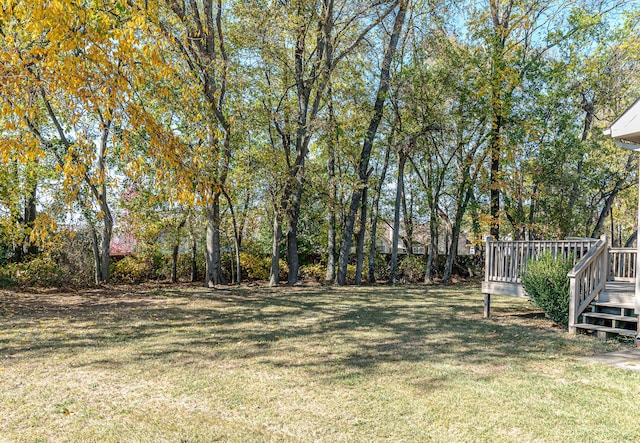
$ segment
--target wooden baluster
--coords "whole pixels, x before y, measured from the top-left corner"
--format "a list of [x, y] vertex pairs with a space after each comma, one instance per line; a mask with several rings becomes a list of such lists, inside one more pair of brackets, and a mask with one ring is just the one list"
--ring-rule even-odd
[[503, 270], [503, 281], [508, 281], [508, 271], [509, 273], [508, 252], [509, 244], [505, 242], [503, 249], [503, 254], [502, 252], [503, 260], [502, 258]]
[[502, 259], [503, 267], [503, 281], [508, 281], [509, 266], [508, 259], [508, 252], [509, 244], [505, 242], [503, 249], [503, 261]]
[[576, 334], [577, 314], [576, 295], [579, 291], [580, 279], [575, 277], [570, 277], [570, 293], [571, 295], [570, 299], [568, 327], [569, 333]]
[[493, 247], [491, 239], [492, 239], [490, 235], [485, 238], [485, 281], [490, 281], [492, 276], [492, 268], [494, 260], [493, 259]]
[[516, 246], [515, 259], [515, 269], [514, 282], [518, 282], [518, 284], [521, 280], [520, 278], [522, 273], [521, 272], [521, 268], [522, 264], [521, 259], [521, 255], [522, 243], [518, 243]]
[[515, 242], [512, 242], [510, 248], [510, 253], [509, 262], [510, 266], [509, 277], [509, 282], [515, 282], [516, 271], [515, 250], [516, 246]]

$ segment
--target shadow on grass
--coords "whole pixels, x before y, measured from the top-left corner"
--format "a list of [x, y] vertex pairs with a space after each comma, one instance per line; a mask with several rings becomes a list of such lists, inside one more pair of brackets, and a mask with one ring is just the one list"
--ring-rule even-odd
[[[567, 335], [547, 322], [521, 301], [509, 301], [495, 310], [495, 320], [482, 319], [482, 296], [475, 286], [441, 288], [376, 286], [367, 288], [283, 288], [278, 290], [247, 288], [218, 291], [200, 289], [188, 291], [172, 290], [142, 294], [105, 293], [70, 297], [33, 297], [10, 317], [0, 318], [0, 322], [7, 333], [0, 335], [0, 357], [45, 357], [58, 352], [76, 353], [89, 352], [92, 356], [79, 364], [114, 368], [147, 360], [166, 360], [169, 364], [188, 365], [204, 365], [213, 361], [247, 361], [279, 367], [304, 367], [322, 376], [347, 379], [370, 372], [386, 363], [413, 362], [488, 365], [501, 365], [578, 352]], [[126, 348], [114, 357], [104, 350]]]

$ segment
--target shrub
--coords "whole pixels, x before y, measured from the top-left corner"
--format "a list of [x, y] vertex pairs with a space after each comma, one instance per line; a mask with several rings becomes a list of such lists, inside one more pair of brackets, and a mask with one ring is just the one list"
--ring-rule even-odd
[[[389, 257], [384, 254], [376, 253], [374, 257], [374, 273], [376, 279], [384, 280], [388, 280], [390, 276], [390, 268]], [[368, 261], [367, 263], [367, 270], [368, 268]]]
[[[285, 260], [281, 259], [279, 261], [279, 280], [283, 281], [281, 280], [287, 281], [289, 269], [288, 264]], [[269, 268], [271, 263], [271, 259], [269, 257], [268, 261], [269, 263]]]
[[[177, 269], [178, 279], [183, 278], [181, 279], [190, 280], [191, 276], [192, 268], [192, 261], [191, 251], [179, 255]], [[198, 274], [198, 278], [202, 278], [204, 274], [206, 266], [205, 258], [204, 253], [196, 253], [196, 263]]]
[[152, 278], [154, 271], [154, 261], [152, 257], [143, 254], [136, 256], [128, 256], [120, 260], [111, 263], [110, 272], [110, 277], [112, 281], [120, 283], [140, 283]]
[[262, 257], [259, 257], [249, 253], [241, 252], [240, 255], [240, 264], [242, 273], [250, 280], [268, 280], [270, 272], [270, 259], [268, 260]]
[[14, 281], [12, 269], [7, 266], [0, 267], [0, 288], [8, 288], [16, 286], [16, 282]]
[[535, 305], [542, 309], [546, 316], [559, 325], [567, 325], [568, 321], [570, 290], [570, 283], [567, 275], [572, 267], [572, 260], [555, 257], [550, 253], [543, 253], [541, 256], [529, 262], [526, 270], [522, 276], [522, 286]]
[[90, 285], [93, 281], [93, 268], [90, 242], [87, 236], [80, 232], [59, 231], [55, 234], [45, 247], [41, 247], [39, 253], [25, 256], [23, 261], [16, 263], [5, 262], [0, 268], [0, 286], [5, 287], [17, 286], [24, 287], [74, 286], [79, 287]]
[[305, 265], [300, 268], [299, 272], [302, 278], [306, 280], [324, 281], [326, 277], [327, 267], [319, 263], [311, 264]]
[[[271, 257], [258, 254], [253, 254], [249, 252], [240, 252], [240, 263], [243, 280], [269, 280], [271, 265]], [[287, 280], [288, 268], [287, 263], [283, 260], [279, 258], [279, 280]], [[235, 268], [235, 255], [230, 256], [232, 257], [227, 256], [227, 264], [225, 267], [225, 277], [230, 280], [230, 259], [233, 259], [233, 265]]]
[[426, 266], [424, 263], [423, 256], [412, 255], [404, 257], [399, 265], [399, 274], [404, 275], [408, 278], [410, 282], [419, 282], [423, 280], [425, 274]]
[[65, 285], [72, 285], [78, 287], [83, 287], [88, 286], [94, 283], [94, 274], [93, 257], [90, 239], [83, 233], [77, 233], [63, 232], [59, 234], [60, 241], [50, 254], [55, 258], [60, 270], [60, 275]]
[[[349, 264], [347, 265], [347, 269], [346, 278], [347, 282], [352, 284], [355, 283], [356, 271], [356, 265]], [[362, 277], [363, 281], [366, 281], [366, 269], [363, 269], [363, 273]]]
[[66, 284], [65, 276], [57, 262], [53, 257], [48, 254], [43, 254], [32, 258], [31, 260], [19, 263], [11, 263], [2, 268], [0, 272], [0, 285], [6, 287], [14, 286], [25, 287], [29, 286], [42, 287], [57, 286]]

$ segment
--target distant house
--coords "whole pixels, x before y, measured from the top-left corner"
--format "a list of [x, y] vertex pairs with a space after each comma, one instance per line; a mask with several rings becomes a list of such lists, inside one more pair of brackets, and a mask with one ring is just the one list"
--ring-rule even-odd
[[120, 259], [129, 256], [133, 256], [135, 247], [137, 243], [133, 235], [128, 232], [117, 234], [112, 237], [110, 247], [110, 257], [116, 259]]
[[[412, 252], [415, 255], [424, 255], [428, 253], [428, 248], [430, 244], [430, 234], [427, 226], [421, 225], [414, 225]], [[393, 230], [392, 226], [387, 225], [384, 231], [378, 236], [377, 243], [377, 248], [378, 252], [386, 254], [391, 254], [392, 250]], [[458, 255], [469, 255], [471, 252], [471, 243], [465, 233], [461, 233], [458, 245]], [[450, 240], [446, 232], [440, 232], [438, 240], [438, 254], [447, 254]], [[400, 230], [400, 239], [398, 245], [398, 254], [404, 254], [408, 253], [402, 238], [406, 235], [404, 229]]]
[[[137, 241], [131, 232], [118, 230], [111, 238], [109, 256], [113, 259], [121, 259], [125, 257], [135, 255], [135, 249], [137, 245]], [[75, 223], [66, 223], [61, 225], [60, 228], [75, 235], [79, 235], [83, 238], [90, 242], [91, 236], [89, 226], [84, 222], [77, 222]]]

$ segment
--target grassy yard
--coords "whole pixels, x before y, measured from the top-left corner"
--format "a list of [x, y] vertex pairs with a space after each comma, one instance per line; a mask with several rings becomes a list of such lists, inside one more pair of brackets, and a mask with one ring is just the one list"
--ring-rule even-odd
[[526, 300], [494, 296], [492, 320], [482, 320], [482, 297], [477, 286], [442, 287], [286, 288], [250, 288], [211, 290], [194, 287], [161, 286], [154, 288], [120, 287], [73, 293], [0, 293], [0, 441], [148, 442], [271, 441], [640, 441], [640, 374], [580, 361], [576, 358], [622, 347], [583, 336], [573, 337], [548, 323]]

